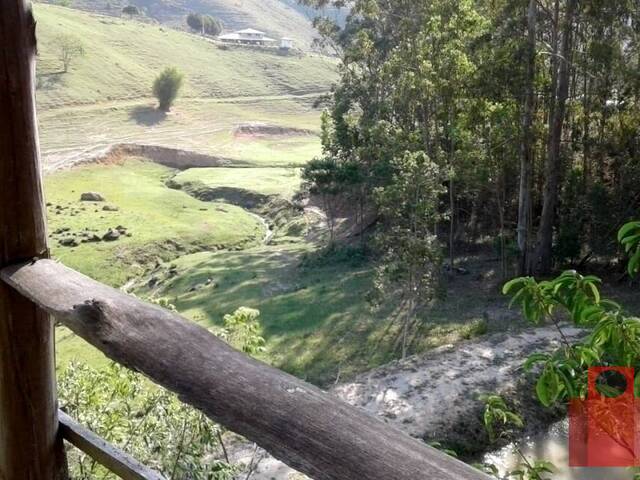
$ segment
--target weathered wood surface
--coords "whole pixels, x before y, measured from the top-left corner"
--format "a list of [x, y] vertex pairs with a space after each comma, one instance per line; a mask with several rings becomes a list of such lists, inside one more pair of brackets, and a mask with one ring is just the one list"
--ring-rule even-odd
[[[53, 329], [48, 314], [4, 285], [0, 285], [0, 479], [5, 480], [49, 480], [66, 477], [63, 444], [57, 434], [58, 426], [53, 357]], [[40, 172], [39, 150], [33, 85], [35, 48], [35, 22], [25, 0], [6, 0], [1, 2], [0, 21], [0, 183], [0, 268], [32, 257], [46, 255], [47, 249]]]
[[0, 278], [24, 295], [47, 310], [72, 330], [114, 360], [145, 374], [157, 383], [179, 394], [182, 400], [198, 408], [223, 425], [255, 442], [284, 462], [318, 480], [409, 480], [430, 479], [445, 480], [486, 479], [490, 478], [471, 467], [436, 450], [369, 415], [304, 382], [234, 350], [205, 329], [161, 308], [147, 304], [101, 284], [50, 260], [42, 260], [3, 269]]
[[63, 438], [112, 472], [116, 474], [124, 480], [167, 480], [161, 474], [145, 466], [121, 450], [110, 444], [83, 426], [74, 421], [70, 416], [60, 410], [58, 414], [60, 421], [60, 431]]

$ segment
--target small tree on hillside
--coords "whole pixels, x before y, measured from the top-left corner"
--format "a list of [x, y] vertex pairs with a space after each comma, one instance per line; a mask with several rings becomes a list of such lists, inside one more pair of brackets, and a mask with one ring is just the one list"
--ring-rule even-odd
[[125, 6], [122, 10], [122, 13], [127, 15], [131, 18], [134, 16], [140, 15], [140, 10], [134, 5], [127, 5], [129, 6]]
[[82, 42], [76, 37], [68, 34], [62, 34], [55, 37], [54, 42], [58, 51], [58, 57], [63, 65], [63, 71], [64, 73], [68, 72], [69, 66], [75, 58], [83, 56], [85, 53]]
[[158, 99], [159, 105], [159, 109], [166, 112], [169, 111], [175, 100], [183, 83], [184, 75], [178, 71], [176, 67], [167, 67], [158, 75], [153, 84], [153, 94]]
[[333, 244], [335, 240], [336, 219], [339, 205], [341, 201], [348, 201], [347, 197], [351, 189], [359, 180], [359, 171], [357, 165], [352, 162], [338, 160], [330, 156], [312, 159], [302, 170], [302, 177], [305, 186], [311, 194], [318, 195], [322, 202], [322, 207], [326, 216], [328, 230], [330, 235], [329, 244]]
[[380, 188], [376, 191], [376, 198], [382, 219], [382, 225], [376, 237], [377, 245], [383, 256], [377, 270], [376, 286], [379, 292], [386, 297], [399, 294], [401, 301], [403, 322], [401, 336], [403, 358], [406, 356], [410, 331], [417, 323], [417, 312], [431, 301], [435, 294], [441, 260], [441, 254], [434, 228], [440, 218], [438, 212], [438, 198], [444, 190], [442, 186], [442, 177], [436, 164], [430, 160], [424, 152], [407, 153], [393, 162], [395, 169], [393, 180], [388, 186]]

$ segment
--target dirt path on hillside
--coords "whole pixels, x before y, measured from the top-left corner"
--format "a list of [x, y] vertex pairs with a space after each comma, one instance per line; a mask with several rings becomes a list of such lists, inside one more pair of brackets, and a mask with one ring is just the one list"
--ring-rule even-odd
[[232, 104], [256, 104], [276, 102], [310, 101], [327, 92], [314, 91], [270, 96], [259, 96], [180, 99], [186, 109], [177, 108], [166, 115], [156, 110], [154, 98], [124, 99], [84, 105], [71, 105], [40, 110], [41, 149], [44, 169], [48, 173], [82, 161], [83, 157], [94, 155], [114, 144], [139, 143], [177, 148], [216, 155], [224, 145], [224, 139], [212, 145], [211, 140], [226, 132], [233, 134], [234, 129], [254, 120], [250, 118], [226, 119], [203, 117], [201, 110], [210, 104], [215, 111], [215, 105]]
[[[259, 101], [269, 101], [317, 98], [330, 92], [326, 90], [320, 91], [304, 91], [297, 93], [274, 95], [252, 96], [214, 97], [183, 97], [182, 100], [194, 103], [251, 103]], [[129, 107], [140, 105], [145, 105], [154, 104], [158, 101], [153, 97], [137, 97], [133, 98], [125, 98], [101, 102], [73, 104], [37, 109], [41, 112], [45, 113], [59, 111], [63, 111], [66, 113], [81, 112], [85, 112], [89, 110], [98, 110]]]
[[[516, 406], [528, 425], [527, 434], [542, 430], [559, 418], [562, 412], [545, 409], [534, 399], [532, 379], [523, 373], [522, 364], [532, 352], [552, 350], [560, 345], [558, 332], [552, 326], [514, 333], [492, 335], [478, 340], [440, 347], [426, 354], [414, 356], [402, 361], [397, 361], [358, 376], [354, 381], [338, 385], [331, 389], [331, 393], [351, 404], [363, 409], [413, 436], [429, 442], [438, 441], [468, 455], [481, 452], [487, 441], [481, 419], [483, 404], [477, 397], [483, 393], [498, 393]], [[252, 480], [286, 480], [302, 478], [293, 470], [266, 454], [261, 453], [257, 456], [260, 460]], [[248, 464], [255, 454], [251, 444], [238, 444], [233, 447], [233, 461]], [[571, 339], [580, 338], [585, 332], [567, 326], [564, 333]]]

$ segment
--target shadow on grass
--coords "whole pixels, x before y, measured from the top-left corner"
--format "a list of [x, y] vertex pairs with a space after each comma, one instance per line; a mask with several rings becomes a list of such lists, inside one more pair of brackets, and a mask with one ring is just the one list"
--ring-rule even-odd
[[60, 85], [64, 83], [64, 74], [63, 70], [58, 72], [46, 73], [38, 73], [36, 79], [36, 89], [41, 90], [51, 90]]
[[158, 124], [164, 121], [168, 115], [163, 111], [151, 106], [136, 106], [129, 112], [129, 117], [134, 120], [137, 124], [147, 126], [153, 126]]

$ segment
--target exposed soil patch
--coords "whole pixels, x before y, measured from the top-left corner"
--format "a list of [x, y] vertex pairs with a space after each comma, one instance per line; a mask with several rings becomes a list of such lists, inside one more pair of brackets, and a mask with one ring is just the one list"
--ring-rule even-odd
[[262, 123], [245, 123], [234, 128], [233, 133], [236, 138], [272, 137], [301, 136], [316, 135], [313, 131], [305, 129], [301, 129], [270, 124]]
[[78, 157], [72, 161], [68, 161], [63, 164], [54, 164], [51, 168], [52, 170], [69, 169], [80, 165], [95, 164], [121, 164], [129, 157], [142, 157], [159, 164], [172, 168], [183, 170], [191, 168], [208, 167], [220, 167], [229, 165], [233, 162], [229, 158], [208, 155], [190, 151], [153, 145], [133, 144], [115, 144], [105, 148], [94, 151]]

